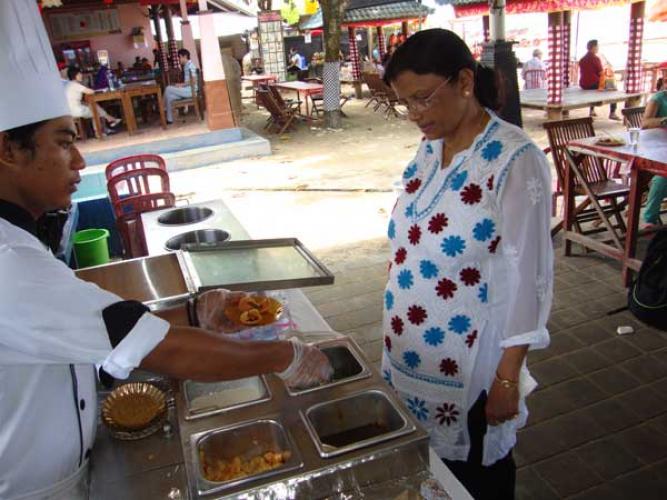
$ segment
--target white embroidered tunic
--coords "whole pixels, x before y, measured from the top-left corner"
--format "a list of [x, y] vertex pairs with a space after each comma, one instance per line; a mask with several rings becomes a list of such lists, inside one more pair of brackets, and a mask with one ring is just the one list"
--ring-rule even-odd
[[[440, 456], [452, 460], [467, 460], [470, 444], [467, 425], [467, 413], [482, 391], [489, 391], [504, 348], [528, 344], [531, 349], [547, 347], [549, 340], [546, 324], [552, 302], [553, 256], [550, 234], [550, 172], [544, 155], [523, 131], [491, 114], [491, 118], [485, 129], [468, 149], [455, 155], [448, 167], [441, 169], [443, 140], [423, 141], [415, 157], [403, 174], [404, 190], [397, 200], [388, 229], [392, 258], [384, 303], [384, 351], [382, 365], [384, 377], [396, 390], [410, 410], [429, 432], [432, 446]], [[489, 465], [504, 457], [516, 443], [516, 429], [525, 424], [527, 413], [524, 397], [536, 384], [523, 366], [521, 376], [523, 389], [519, 417], [497, 426], [489, 426], [484, 441], [483, 465]]]

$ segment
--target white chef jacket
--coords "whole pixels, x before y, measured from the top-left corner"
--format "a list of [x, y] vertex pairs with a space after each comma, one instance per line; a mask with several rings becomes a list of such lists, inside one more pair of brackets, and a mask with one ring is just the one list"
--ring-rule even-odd
[[0, 498], [75, 498], [75, 494], [60, 491], [86, 467], [95, 436], [97, 409], [94, 365], [101, 365], [106, 372], [116, 378], [125, 378], [166, 335], [170, 323], [148, 313], [143, 314], [125, 337], [113, 348], [102, 315], [102, 310], [122, 299], [76, 277], [70, 269], [52, 256], [30, 231], [30, 215], [13, 205], [12, 223], [0, 217], [0, 358]]

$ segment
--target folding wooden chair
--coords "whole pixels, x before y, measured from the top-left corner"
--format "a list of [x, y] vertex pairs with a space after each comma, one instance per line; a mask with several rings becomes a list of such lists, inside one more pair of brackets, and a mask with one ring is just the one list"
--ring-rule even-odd
[[[625, 234], [626, 228], [622, 213], [627, 203], [630, 188], [625, 184], [611, 179], [609, 173], [619, 171], [622, 162], [604, 161], [587, 155], [580, 160], [573, 159], [566, 148], [567, 143], [579, 139], [595, 136], [592, 117], [548, 122], [542, 124], [547, 132], [552, 156], [558, 180], [558, 186], [553, 195], [555, 204], [558, 196], [562, 196], [562, 188], [565, 184], [566, 169], [571, 168], [575, 176], [575, 196], [586, 196], [586, 199], [575, 207], [574, 229], [581, 234], [591, 234], [610, 230], [614, 240], [618, 240], [615, 228]], [[603, 227], [584, 228], [583, 224], [601, 219]], [[562, 229], [564, 221], [560, 221], [551, 231], [552, 236]], [[616, 220], [616, 225], [611, 225], [608, 219], [613, 216]], [[594, 208], [588, 208], [592, 203]]]
[[282, 135], [285, 131], [291, 127], [296, 117], [296, 110], [290, 108], [285, 105], [279, 105], [273, 97], [270, 90], [268, 88], [260, 86], [257, 90], [257, 98], [260, 103], [270, 114], [270, 118], [266, 128], [272, 129], [273, 128], [277, 131], [278, 135]]
[[203, 118], [203, 115], [201, 111], [200, 89], [202, 88], [201, 82], [199, 76], [200, 72], [198, 69], [195, 77], [191, 77], [189, 82], [191, 90], [192, 97], [189, 98], [179, 99], [172, 102], [171, 106], [173, 111], [179, 108], [193, 107], [197, 118], [200, 122]]
[[624, 118], [624, 123], [627, 127], [642, 128], [643, 117], [645, 110], [645, 106], [626, 108], [621, 110], [622, 114]]

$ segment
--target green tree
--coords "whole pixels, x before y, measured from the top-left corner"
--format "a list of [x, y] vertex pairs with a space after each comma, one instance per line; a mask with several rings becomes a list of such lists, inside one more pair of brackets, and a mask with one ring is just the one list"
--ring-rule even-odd
[[341, 128], [340, 93], [340, 49], [341, 27], [345, 10], [349, 0], [319, 0], [323, 23], [323, 34], [325, 50], [325, 61], [323, 73], [324, 81], [324, 115], [325, 127], [336, 129]]

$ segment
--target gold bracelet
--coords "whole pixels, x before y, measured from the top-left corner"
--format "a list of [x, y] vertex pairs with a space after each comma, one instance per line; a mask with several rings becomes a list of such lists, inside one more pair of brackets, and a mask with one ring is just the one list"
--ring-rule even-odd
[[518, 386], [518, 381], [514, 381], [500, 378], [500, 377], [496, 371], [495, 375], [495, 379], [502, 387], [506, 389], [510, 389], [514, 388]]

